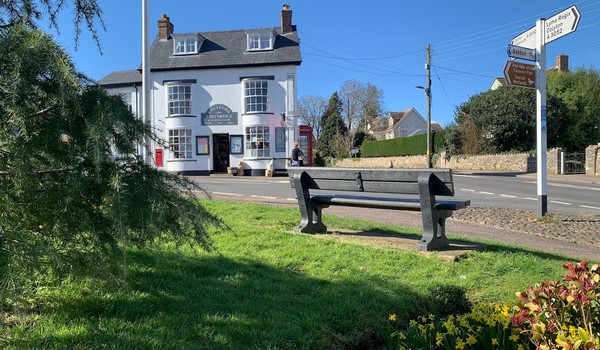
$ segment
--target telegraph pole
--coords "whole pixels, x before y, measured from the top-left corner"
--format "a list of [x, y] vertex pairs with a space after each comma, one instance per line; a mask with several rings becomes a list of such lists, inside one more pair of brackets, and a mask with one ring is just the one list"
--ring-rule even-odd
[[429, 43], [426, 48], [426, 59], [427, 59], [425, 67], [427, 72], [427, 86], [425, 90], [425, 93], [427, 97], [427, 138], [426, 157], [427, 167], [430, 168], [432, 167], [431, 160], [431, 48]]

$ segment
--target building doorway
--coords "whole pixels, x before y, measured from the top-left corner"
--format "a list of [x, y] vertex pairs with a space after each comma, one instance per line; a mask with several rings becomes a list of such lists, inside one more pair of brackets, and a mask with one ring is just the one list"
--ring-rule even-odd
[[213, 149], [215, 150], [213, 156], [213, 172], [218, 173], [227, 173], [227, 169], [230, 165], [230, 160], [229, 162], [230, 155], [229, 134], [213, 134]]

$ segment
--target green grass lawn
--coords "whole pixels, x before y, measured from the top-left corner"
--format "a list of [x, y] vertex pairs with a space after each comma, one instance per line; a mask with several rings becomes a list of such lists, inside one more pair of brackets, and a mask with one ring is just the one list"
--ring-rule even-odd
[[[232, 231], [212, 234], [216, 251], [206, 252], [186, 247], [178, 249], [166, 244], [152, 251], [129, 249], [123, 259], [124, 269], [117, 279], [72, 278], [50, 286], [41, 285], [23, 300], [27, 300], [17, 314], [0, 313], [0, 348], [12, 349], [300, 349], [379, 348], [387, 342], [392, 331], [388, 316], [394, 312], [402, 322], [429, 310], [432, 289], [439, 285], [449, 285], [464, 288], [470, 301], [516, 302], [515, 292], [546, 279], [557, 280], [565, 274], [561, 265], [568, 260], [558, 256], [492, 244], [485, 251], [473, 252], [456, 262], [411, 251], [341, 242], [334, 239], [294, 233], [293, 229], [299, 221], [299, 209], [211, 200], [203, 203], [224, 219]], [[361, 231], [380, 230], [419, 237], [420, 230], [327, 216], [328, 226]]]

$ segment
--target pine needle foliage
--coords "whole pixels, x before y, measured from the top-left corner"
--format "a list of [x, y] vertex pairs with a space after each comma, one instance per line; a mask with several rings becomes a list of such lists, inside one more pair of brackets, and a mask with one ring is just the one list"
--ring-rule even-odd
[[147, 136], [161, 142], [144, 123], [135, 118], [119, 96], [111, 96], [76, 71], [68, 55], [45, 34], [20, 24], [8, 30], [0, 30], [0, 283], [0, 308], [8, 304], [2, 298], [10, 290], [17, 293], [23, 282], [41, 275], [97, 271], [113, 264], [124, 246], [144, 247], [168, 240], [177, 244], [194, 243], [208, 250], [212, 247], [208, 232], [225, 227], [218, 217], [206, 211], [192, 196], [202, 189], [191, 181], [146, 165], [135, 151]]

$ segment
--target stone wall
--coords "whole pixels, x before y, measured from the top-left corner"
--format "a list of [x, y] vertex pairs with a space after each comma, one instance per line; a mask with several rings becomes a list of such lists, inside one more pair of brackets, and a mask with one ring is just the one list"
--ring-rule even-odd
[[[478, 155], [466, 155], [454, 156], [446, 161], [444, 152], [438, 157], [434, 157], [435, 163], [432, 165], [437, 168], [450, 168], [454, 170], [475, 171], [494, 171], [517, 172], [535, 172], [537, 166], [535, 154], [526, 153], [512, 154]], [[426, 168], [426, 158], [423, 154], [418, 156], [392, 157], [350, 158], [338, 161], [335, 166], [340, 167], [388, 168]], [[561, 149], [551, 149], [547, 154], [547, 170], [548, 174], [560, 174], [560, 159]], [[600, 149], [600, 145], [592, 149], [588, 148], [589, 152], [596, 155], [596, 161], [594, 165], [590, 165], [591, 169], [595, 169], [597, 175], [600, 172], [598, 154]]]
[[427, 168], [425, 155], [419, 155], [417, 156], [406, 156], [402, 157], [398, 156], [392, 157], [380, 157], [358, 158], [347, 158], [336, 162], [335, 167], [350, 167], [373, 168]]
[[600, 142], [596, 145], [592, 145], [587, 148], [585, 152], [586, 156], [585, 167], [586, 175], [591, 176], [600, 176]]

